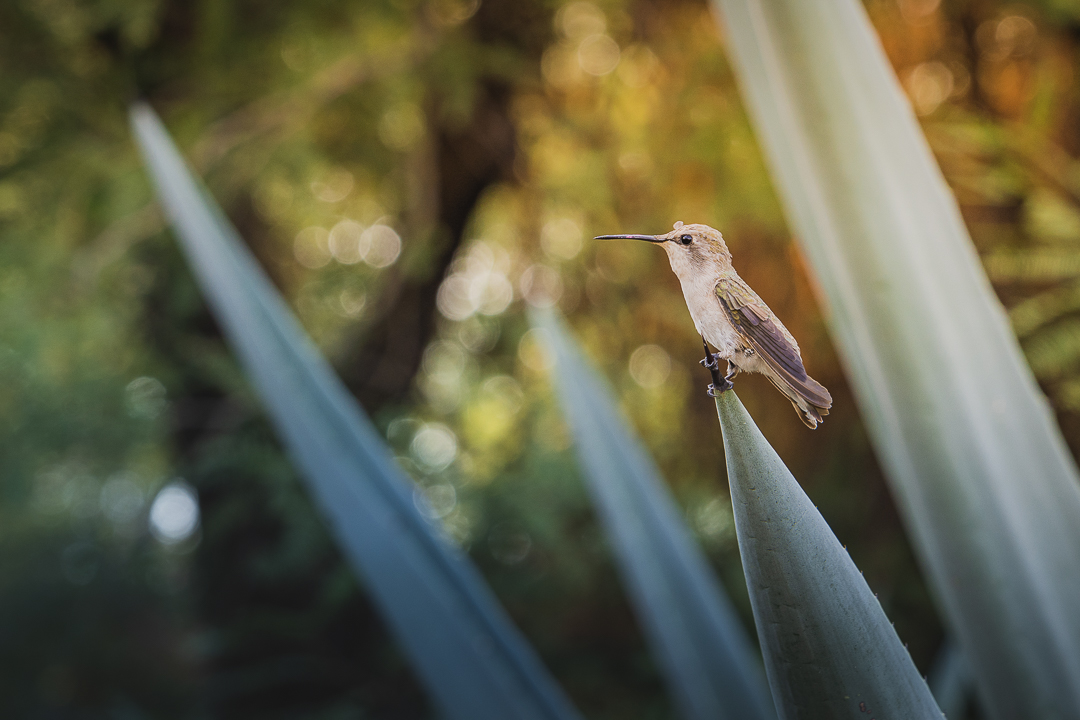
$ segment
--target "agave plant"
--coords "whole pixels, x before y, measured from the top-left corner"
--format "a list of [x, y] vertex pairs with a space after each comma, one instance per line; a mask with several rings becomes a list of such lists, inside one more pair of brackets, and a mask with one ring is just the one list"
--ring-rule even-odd
[[[212, 307], [342, 545], [438, 703], [449, 716], [465, 718], [574, 718], [578, 715], [507, 618], [471, 564], [419, 515], [408, 483], [373, 428], [308, 339], [226, 220], [188, 171], [156, 115], [146, 106], [135, 106], [131, 119], [159, 193]], [[597, 502], [615, 540], [641, 614], [685, 717], [771, 718], [772, 712], [758, 679], [758, 664], [725, 598], [656, 476], [650, 460], [618, 419], [611, 400], [551, 317], [541, 321], [552, 335], [561, 360], [563, 395], [580, 437], [584, 464], [593, 477]], [[874, 707], [902, 717], [926, 716], [937, 708], [872, 595], [833, 537], [780, 462], [742, 410], [725, 436], [734, 495], [747, 479], [773, 485], [797, 513], [812, 514], [794, 542], [784, 523], [752, 531], [759, 540], [778, 528], [775, 543], [788, 542], [786, 561], [755, 575], [761, 564], [745, 542], [744, 559], [753, 588], [774, 586], [782, 577], [806, 609], [778, 622], [754, 599], [759, 624], [774, 632], [761, 634], [773, 695], [784, 717], [805, 703], [830, 708]], [[776, 669], [791, 666], [791, 643], [773, 643], [791, 624], [819, 631], [799, 634], [813, 644], [821, 660], [816, 672], [790, 675]], [[736, 512], [738, 527], [753, 522], [754, 512]], [[840, 590], [841, 610], [826, 611]], [[833, 593], [820, 598], [813, 589], [829, 588]]]
[[1080, 477], [976, 255], [955, 203], [861, 4], [854, 0], [716, 0], [737, 76], [793, 226], [825, 296], [828, 323], [848, 369], [863, 414], [919, 556], [947, 620], [972, 668], [984, 705], [992, 717], [1080, 717], [1080, 519]]
[[411, 484], [366, 416], [316, 349], [222, 213], [192, 177], [157, 116], [144, 104], [132, 108], [132, 125], [161, 200], [208, 301], [343, 550], [366, 585], [430, 692], [448, 716], [465, 720], [478, 718], [573, 719], [579, 715], [514, 626], [473, 566], [417, 509]]
[[729, 482], [742, 561], [774, 699], [781, 718], [861, 718], [871, 716], [938, 719], [942, 713], [873, 593], [839, 541], [745, 410], [733, 391], [727, 391], [715, 399], [723, 434]]
[[575, 444], [588, 485], [623, 575], [628, 593], [682, 716], [688, 720], [715, 718], [737, 720], [765, 720], [776, 717], [762, 681], [760, 663], [729, 601], [644, 447], [624, 422], [610, 392], [552, 311], [535, 314], [534, 325], [543, 332], [555, 361], [552, 378], [557, 387], [563, 411], [574, 432]]
[[[858, 718], [868, 712], [888, 717], [937, 718], [942, 714], [873, 593], [834, 534], [749, 416], [732, 390], [717, 398], [739, 547], [777, 716], [782, 717]], [[762, 703], [753, 670], [756, 665], [727, 600], [658, 475], [655, 466], [625, 425], [609, 392], [553, 314], [538, 314], [535, 324], [544, 331], [556, 360], [553, 376], [565, 412], [572, 427], [585, 473], [638, 613], [685, 717], [762, 718], [773, 711]]]
[[[915, 545], [991, 717], [1080, 717], [1080, 617], [1073, 606], [1080, 593], [1080, 483], [1073, 463], [975, 255], [959, 214], [865, 16], [856, 0], [717, 0], [739, 77], [793, 223], [825, 295], [830, 324]], [[193, 180], [152, 110], [137, 105], [132, 121], [158, 191], [210, 304], [344, 549], [445, 714], [461, 718], [575, 718], [577, 713], [507, 618], [471, 564], [424, 519], [412, 502], [412, 489], [374, 429], [317, 352], [217, 207]], [[782, 717], [934, 717], [940, 712], [861, 575], [734, 395], [717, 398], [742, 557], [776, 713]], [[540, 319], [554, 339], [561, 369], [557, 377], [594, 493], [644, 626], [684, 716], [768, 717], [771, 711], [755, 675], [756, 660], [645, 452], [618, 418], [609, 396], [555, 321]]]

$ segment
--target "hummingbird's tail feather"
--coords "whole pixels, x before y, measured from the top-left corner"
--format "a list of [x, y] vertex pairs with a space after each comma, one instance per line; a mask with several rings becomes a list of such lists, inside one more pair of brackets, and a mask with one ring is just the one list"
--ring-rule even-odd
[[721, 278], [713, 290], [737, 336], [748, 346], [743, 360], [736, 363], [766, 374], [778, 389], [792, 402], [803, 421], [810, 428], [814, 429], [833, 404], [829, 391], [806, 374], [798, 346], [794, 339], [758, 296], [733, 272]]
[[803, 379], [767, 372], [766, 376], [789, 400], [805, 425], [811, 429], [816, 429], [817, 425], [823, 421], [823, 416], [828, 415], [832, 404], [832, 399], [827, 389], [807, 375]]

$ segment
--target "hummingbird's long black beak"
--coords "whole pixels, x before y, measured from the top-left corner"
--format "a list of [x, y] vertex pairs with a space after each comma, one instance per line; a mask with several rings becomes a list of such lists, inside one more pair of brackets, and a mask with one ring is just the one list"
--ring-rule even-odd
[[597, 236], [593, 239], [632, 239], [641, 240], [654, 243], [662, 243], [666, 241], [666, 239], [658, 236], [650, 235], [624, 234], [619, 235], [605, 235]]

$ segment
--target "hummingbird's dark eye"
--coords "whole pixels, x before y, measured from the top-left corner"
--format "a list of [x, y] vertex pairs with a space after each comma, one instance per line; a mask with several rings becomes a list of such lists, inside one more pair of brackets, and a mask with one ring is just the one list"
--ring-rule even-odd
[[689, 245], [692, 241], [693, 237], [689, 234], [685, 234], [680, 237], [681, 244], [685, 245]]

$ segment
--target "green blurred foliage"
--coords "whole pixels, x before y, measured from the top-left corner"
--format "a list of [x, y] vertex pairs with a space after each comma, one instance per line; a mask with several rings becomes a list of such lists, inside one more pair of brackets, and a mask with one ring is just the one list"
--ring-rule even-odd
[[[722, 450], [695, 336], [677, 283], [657, 249], [642, 244], [593, 242], [595, 233], [664, 232], [675, 221], [706, 222], [724, 230], [739, 270], [799, 338], [810, 372], [832, 390], [836, 407], [821, 430], [807, 432], [784, 399], [759, 377], [740, 379], [740, 397], [862, 568], [921, 670], [928, 668], [943, 635], [828, 339], [813, 284], [790, 238], [708, 8], [698, 0], [286, 2], [24, 0], [0, 5], [0, 551], [0, 707], [5, 717], [78, 718], [205, 717], [428, 718], [424, 695], [325, 531], [219, 334], [157, 210], [127, 130], [126, 103], [140, 95], [155, 105], [303, 323], [367, 407], [419, 487], [428, 513], [470, 554], [568, 692], [590, 718], [673, 717], [587, 500], [547, 378], [548, 361], [523, 317], [526, 306], [556, 303], [614, 385], [748, 623], [749, 615], [724, 479]], [[1068, 3], [1009, 4], [995, 0], [875, 0], [867, 6], [959, 201], [990, 275], [1075, 449], [1080, 437], [1080, 101], [1076, 79], [1080, 20]], [[147, 525], [157, 491], [179, 476], [198, 492], [201, 527], [181, 542], [161, 542]]]

